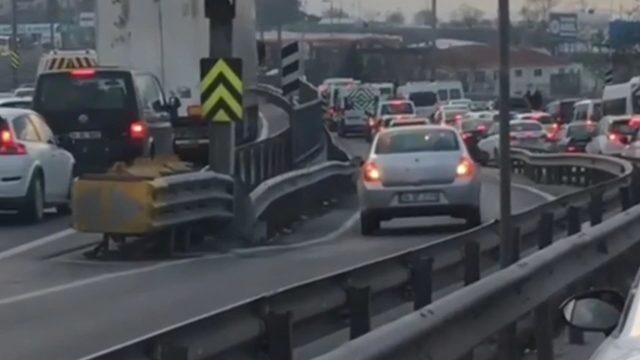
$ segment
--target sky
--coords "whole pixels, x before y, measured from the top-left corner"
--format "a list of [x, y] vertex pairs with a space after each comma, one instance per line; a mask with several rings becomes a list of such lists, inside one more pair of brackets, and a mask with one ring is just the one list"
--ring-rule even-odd
[[[400, 8], [408, 18], [417, 11], [423, 9], [431, 4], [431, 0], [333, 0], [334, 7], [339, 7], [341, 3], [343, 8], [349, 13], [360, 13], [359, 6], [362, 8], [362, 13], [368, 14], [389, 12]], [[450, 13], [464, 3], [472, 5], [485, 11], [487, 17], [495, 18], [497, 14], [497, 6], [498, 0], [438, 0], [439, 16], [448, 19]], [[617, 10], [621, 6], [627, 6], [635, 0], [587, 0], [592, 5], [608, 11], [613, 3], [613, 8]], [[318, 14], [329, 8], [330, 0], [300, 0], [307, 8], [310, 12]], [[510, 0], [511, 10], [515, 15], [525, 1], [525, 0]], [[575, 6], [578, 0], [562, 0], [562, 6], [567, 7]]]

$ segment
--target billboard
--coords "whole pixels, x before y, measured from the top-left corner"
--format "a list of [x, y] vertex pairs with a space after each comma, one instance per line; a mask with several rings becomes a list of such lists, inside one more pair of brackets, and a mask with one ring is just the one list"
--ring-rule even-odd
[[578, 35], [578, 15], [575, 13], [551, 13], [549, 16], [549, 25], [548, 32], [553, 35], [561, 38], [569, 40], [573, 40], [577, 39]]

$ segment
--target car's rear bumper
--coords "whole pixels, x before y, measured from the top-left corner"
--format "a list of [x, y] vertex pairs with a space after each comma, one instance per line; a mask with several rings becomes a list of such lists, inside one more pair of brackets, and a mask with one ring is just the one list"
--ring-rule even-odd
[[0, 196], [0, 210], [17, 210], [23, 207], [26, 201], [26, 197], [6, 197]]
[[[359, 189], [360, 206], [362, 210], [376, 212], [388, 217], [432, 216], [437, 215], [459, 215], [473, 209], [478, 209], [480, 205], [481, 182], [477, 179], [466, 181], [458, 180], [451, 184], [443, 185], [410, 186], [389, 188], [378, 185], [370, 186], [360, 182]], [[414, 193], [417, 192], [439, 192], [439, 201], [431, 203], [407, 204], [400, 202], [400, 195], [404, 193]]]

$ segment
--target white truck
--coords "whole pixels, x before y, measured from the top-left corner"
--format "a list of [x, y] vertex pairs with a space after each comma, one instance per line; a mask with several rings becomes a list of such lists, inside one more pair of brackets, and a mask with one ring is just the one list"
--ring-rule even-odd
[[376, 110], [381, 97], [381, 93], [380, 89], [373, 85], [369, 84], [362, 84], [341, 88], [339, 92], [340, 106], [341, 111], [337, 126], [337, 132], [340, 137], [344, 137], [348, 134], [354, 132], [358, 134], [364, 135], [367, 125], [367, 120]]
[[[209, 24], [204, 12], [204, 2], [200, 0], [122, 0], [120, 1], [96, 1], [96, 44], [100, 66], [119, 66], [153, 73], [161, 82], [168, 95], [179, 97], [181, 104], [178, 113], [178, 119], [174, 124], [176, 153], [190, 160], [202, 160], [206, 158], [208, 145], [206, 125], [201, 119], [200, 96], [200, 59], [209, 56]], [[236, 1], [236, 16], [234, 21], [233, 56], [243, 58], [244, 106], [249, 119], [235, 127], [239, 143], [250, 141], [257, 135], [257, 115], [258, 99], [254, 94], [245, 90], [257, 85], [258, 59], [255, 30], [255, 0]]]

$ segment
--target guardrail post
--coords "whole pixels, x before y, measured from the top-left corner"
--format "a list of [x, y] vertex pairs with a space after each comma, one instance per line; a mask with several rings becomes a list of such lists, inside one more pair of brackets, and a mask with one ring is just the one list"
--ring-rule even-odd
[[349, 287], [347, 290], [347, 300], [350, 316], [350, 339], [352, 340], [368, 333], [372, 327], [370, 321], [371, 319], [370, 309], [371, 299], [371, 287]]
[[470, 285], [480, 280], [480, 247], [478, 243], [474, 241], [470, 241], [465, 244], [464, 251], [465, 251], [464, 260], [464, 286]]
[[545, 302], [535, 308], [534, 313], [537, 360], [554, 360], [553, 341], [553, 335], [552, 314], [549, 302]]
[[519, 261], [520, 257], [520, 250], [521, 232], [519, 227], [514, 227], [512, 230], [512, 242], [511, 240], [512, 246], [511, 257], [510, 262], [513, 263]]
[[569, 236], [577, 234], [581, 231], [580, 214], [580, 208], [575, 206], [570, 206], [567, 211], [567, 230]]
[[418, 310], [432, 303], [432, 280], [433, 258], [428, 258], [418, 257], [413, 261], [412, 270], [412, 285], [414, 297], [414, 310]]
[[589, 206], [590, 222], [593, 227], [601, 223], [602, 223], [603, 217], [603, 192], [595, 192], [591, 194], [590, 204]]
[[635, 205], [640, 204], [640, 169], [636, 168], [635, 168], [632, 174], [632, 180], [631, 184], [632, 194], [632, 204]]
[[289, 311], [284, 313], [269, 312], [266, 317], [266, 329], [268, 345], [268, 354], [270, 359], [293, 360], [292, 331], [292, 313]]
[[620, 188], [619, 193], [620, 191], [620, 197], [622, 209], [624, 211], [628, 210], [632, 207], [631, 200], [630, 187], [626, 186]]
[[541, 249], [551, 245], [553, 238], [553, 226], [554, 214], [549, 212], [542, 214], [540, 220], [538, 228], [538, 247]]

